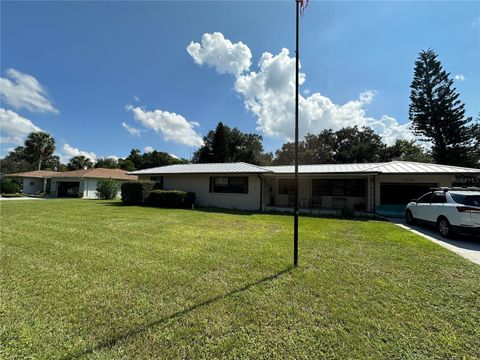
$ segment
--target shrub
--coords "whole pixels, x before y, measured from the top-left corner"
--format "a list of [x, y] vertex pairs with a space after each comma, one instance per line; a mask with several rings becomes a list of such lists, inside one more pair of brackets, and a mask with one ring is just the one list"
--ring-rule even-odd
[[106, 200], [110, 200], [114, 199], [117, 195], [119, 188], [117, 181], [111, 178], [107, 179], [97, 180], [96, 193], [96, 197], [99, 199]]
[[11, 194], [20, 193], [21, 191], [21, 186], [16, 180], [7, 178], [0, 181], [0, 193]]
[[121, 194], [122, 200], [125, 205], [140, 205], [144, 203], [150, 192], [153, 188], [156, 182], [150, 181], [136, 181], [134, 182], [126, 182], [122, 184], [121, 189]]
[[151, 190], [145, 202], [146, 205], [159, 207], [174, 208], [191, 208], [195, 201], [195, 193], [175, 190]]
[[341, 215], [344, 217], [353, 217], [354, 215], [354, 211], [352, 209], [348, 208], [344, 208], [342, 209], [341, 210]]

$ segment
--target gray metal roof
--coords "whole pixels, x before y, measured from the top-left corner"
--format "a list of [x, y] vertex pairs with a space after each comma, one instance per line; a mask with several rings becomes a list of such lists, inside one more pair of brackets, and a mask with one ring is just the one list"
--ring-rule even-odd
[[429, 173], [446, 174], [466, 173], [471, 174], [480, 174], [480, 169], [461, 167], [448, 165], [444, 165], [428, 163], [411, 162], [405, 161], [392, 161], [392, 162], [377, 164], [377, 166], [373, 167], [372, 170], [377, 171], [384, 174], [390, 174], [399, 173], [403, 174], [407, 173], [409, 174], [418, 173], [431, 174]]
[[[383, 163], [334, 164], [299, 165], [299, 174], [345, 174], [349, 173], [356, 174], [360, 173], [367, 174], [459, 174], [480, 174], [480, 169], [468, 168], [455, 166], [403, 161], [392, 161]], [[280, 166], [264, 166], [262, 167], [242, 162], [238, 163], [219, 163], [197, 164], [183, 164], [166, 166], [140, 170], [128, 173], [134, 175], [152, 175], [175, 174], [204, 174], [217, 173], [221, 174], [236, 173], [260, 173], [283, 174], [294, 174], [294, 165]]]
[[[384, 163], [360, 163], [358, 164], [327, 164], [305, 165], [299, 165], [299, 173], [304, 174], [312, 174], [319, 173], [323, 174], [338, 173], [375, 173], [379, 172], [375, 170], [369, 171], [369, 169]], [[285, 174], [294, 174], [294, 165], [287, 165], [285, 166], [265, 166], [264, 168], [269, 170], [274, 173]]]
[[265, 173], [269, 171], [264, 168], [244, 162], [239, 162], [237, 163], [215, 163], [193, 164], [182, 164], [165, 166], [141, 170], [131, 172], [128, 174], [137, 175], [147, 175], [180, 174], [195, 174], [218, 173]]

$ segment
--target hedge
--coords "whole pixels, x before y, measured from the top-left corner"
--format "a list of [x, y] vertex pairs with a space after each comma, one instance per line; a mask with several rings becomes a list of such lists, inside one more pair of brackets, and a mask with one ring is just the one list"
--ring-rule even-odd
[[175, 190], [152, 190], [146, 199], [145, 204], [149, 206], [161, 207], [170, 208], [191, 208], [195, 201], [195, 193]]
[[14, 179], [7, 178], [0, 181], [0, 193], [9, 194], [13, 194], [20, 193], [21, 191], [21, 185]]
[[123, 203], [127, 205], [143, 205], [148, 196], [150, 191], [154, 188], [156, 182], [150, 181], [137, 181], [133, 182], [126, 182], [121, 185], [121, 195]]

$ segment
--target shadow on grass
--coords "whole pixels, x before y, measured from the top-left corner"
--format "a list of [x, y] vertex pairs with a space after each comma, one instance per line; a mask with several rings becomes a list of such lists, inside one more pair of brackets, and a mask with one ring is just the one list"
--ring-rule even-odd
[[79, 358], [91, 354], [95, 352], [114, 347], [117, 344], [122, 341], [145, 332], [153, 328], [169, 321], [183, 316], [195, 310], [212, 304], [216, 302], [237, 294], [248, 290], [254, 287], [276, 279], [283, 275], [292, 271], [294, 267], [290, 266], [283, 270], [237, 289], [235, 289], [225, 294], [214, 297], [198, 304], [193, 305], [187, 308], [165, 317], [148, 323], [139, 327], [123, 333], [106, 340], [86, 349], [70, 354], [62, 359]]
[[[219, 208], [213, 207], [196, 207], [192, 210], [188, 209], [175, 209], [180, 210], [200, 212], [233, 215], [251, 216], [254, 215], [272, 215], [288, 217], [293, 217], [293, 213], [289, 212], [275, 211], [257, 211]], [[382, 217], [379, 217], [373, 214], [369, 215], [362, 215], [351, 217], [340, 216], [320, 214], [318, 215], [301, 213], [300, 218], [334, 219], [337, 220], [360, 221], [389, 221]], [[118, 202], [107, 202], [100, 204], [106, 206], [135, 207], [141, 207], [156, 208], [164, 210], [171, 209], [169, 208], [164, 208], [141, 205], [125, 205], [120, 201]]]

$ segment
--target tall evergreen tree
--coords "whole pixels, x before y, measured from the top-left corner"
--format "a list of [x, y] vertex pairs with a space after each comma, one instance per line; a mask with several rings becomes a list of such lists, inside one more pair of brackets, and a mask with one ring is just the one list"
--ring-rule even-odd
[[213, 137], [212, 144], [213, 162], [221, 163], [226, 162], [229, 157], [228, 150], [228, 140], [227, 136], [231, 134], [227, 134], [227, 130], [223, 123], [219, 122], [215, 130]]
[[412, 122], [412, 129], [415, 135], [420, 137], [422, 141], [432, 142], [432, 154], [435, 161], [442, 164], [469, 165], [470, 139], [468, 134], [470, 118], [465, 118], [464, 104], [458, 99], [459, 95], [453, 85], [453, 80], [443, 68], [434, 51], [430, 49], [420, 53], [418, 59], [415, 63], [414, 76], [411, 86], [409, 117]]

